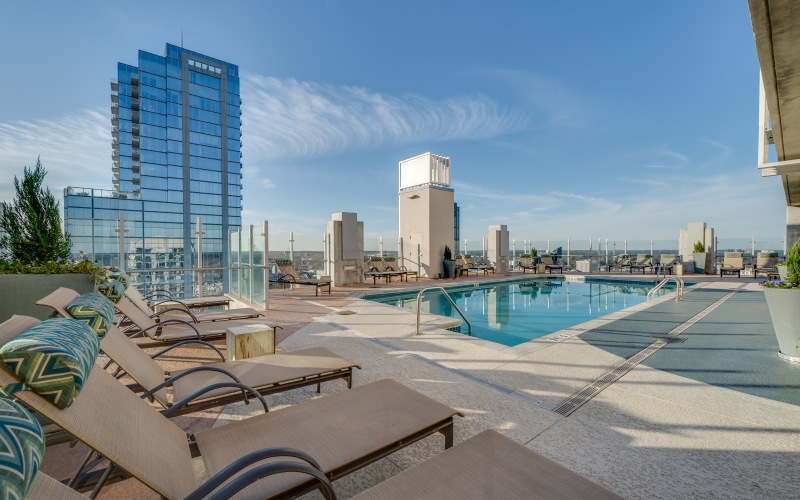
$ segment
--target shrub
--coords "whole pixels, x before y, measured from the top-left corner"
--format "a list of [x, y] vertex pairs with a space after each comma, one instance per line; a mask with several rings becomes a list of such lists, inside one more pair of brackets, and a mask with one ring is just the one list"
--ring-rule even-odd
[[697, 241], [694, 245], [693, 248], [693, 252], [696, 253], [702, 253], [706, 252], [706, 248], [705, 247], [701, 241]]
[[537, 258], [538, 256], [538, 250], [534, 247], [533, 247], [530, 252], [531, 257], [533, 258]]
[[452, 252], [449, 246], [446, 245], [444, 249], [443, 256], [444, 260], [447, 261], [451, 261], [452, 259]]

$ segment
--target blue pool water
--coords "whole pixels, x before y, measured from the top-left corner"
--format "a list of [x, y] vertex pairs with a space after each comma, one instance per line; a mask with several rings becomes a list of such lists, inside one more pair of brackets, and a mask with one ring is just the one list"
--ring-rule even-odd
[[[448, 288], [448, 293], [472, 324], [473, 336], [508, 346], [514, 346], [646, 301], [647, 294], [656, 284], [651, 282], [629, 282], [593, 280], [584, 282], [566, 281], [561, 278], [541, 279]], [[422, 312], [461, 319], [459, 315], [440, 292], [430, 291], [423, 296], [421, 307]], [[365, 296], [365, 299], [416, 311], [417, 291], [402, 293]], [[675, 289], [665, 288], [658, 291], [659, 296]], [[468, 327], [464, 324], [461, 329], [465, 334]]]

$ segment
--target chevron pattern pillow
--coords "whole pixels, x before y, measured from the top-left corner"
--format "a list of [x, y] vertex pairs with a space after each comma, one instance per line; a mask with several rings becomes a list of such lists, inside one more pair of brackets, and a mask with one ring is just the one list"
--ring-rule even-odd
[[115, 309], [113, 303], [106, 297], [98, 293], [91, 292], [82, 295], [66, 306], [66, 309], [74, 319], [82, 321], [89, 325], [101, 339], [105, 335], [112, 324], [115, 313]]
[[0, 397], [0, 492], [3, 498], [19, 500], [24, 498], [37, 472], [44, 454], [44, 441], [43, 432], [38, 422], [25, 408], [15, 401]]
[[123, 272], [119, 270], [113, 270], [109, 275], [109, 280], [118, 280], [126, 290], [131, 283], [131, 279], [130, 276]]
[[108, 298], [114, 303], [118, 303], [125, 294], [126, 288], [121, 282], [115, 279], [111, 279], [99, 285], [97, 291]]
[[22, 390], [32, 390], [62, 409], [70, 406], [78, 395], [90, 373], [99, 352], [99, 337], [86, 323], [74, 319], [58, 318], [45, 321], [35, 326], [0, 348], [0, 359], [20, 378], [21, 383], [2, 387], [2, 392], [6, 395]]

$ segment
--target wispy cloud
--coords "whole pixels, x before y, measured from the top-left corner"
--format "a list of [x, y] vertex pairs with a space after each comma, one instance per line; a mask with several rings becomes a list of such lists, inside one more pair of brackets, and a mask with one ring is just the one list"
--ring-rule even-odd
[[481, 94], [457, 96], [438, 101], [412, 94], [394, 95], [380, 93], [357, 87], [340, 86], [254, 75], [244, 76], [242, 84], [243, 112], [244, 155], [251, 159], [265, 159], [310, 157], [349, 150], [373, 148], [390, 144], [404, 144], [417, 142], [491, 138], [518, 130], [526, 124], [525, 114], [517, 110], [504, 108], [491, 99]]
[[46, 182], [53, 192], [67, 186], [100, 187], [111, 188], [111, 128], [109, 114], [96, 110], [84, 110], [56, 119], [21, 121], [0, 123], [0, 199], [7, 200], [13, 198], [13, 179], [15, 175], [20, 177], [24, 166], [33, 167], [38, 156], [49, 173]]

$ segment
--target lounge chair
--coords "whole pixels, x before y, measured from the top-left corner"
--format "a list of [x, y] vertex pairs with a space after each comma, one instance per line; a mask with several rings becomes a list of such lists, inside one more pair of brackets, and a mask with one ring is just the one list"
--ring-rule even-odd
[[156, 312], [139, 293], [132, 285], [125, 290], [125, 297], [121, 300], [127, 300], [131, 302], [143, 312], [149, 316], [154, 318], [162, 315], [173, 317], [190, 317], [192, 322], [204, 322], [237, 319], [254, 318], [264, 316], [264, 314], [252, 308], [247, 308], [227, 309], [210, 311], [192, 312], [189, 306], [178, 300], [173, 300], [160, 302], [154, 305], [164, 305], [168, 308]]
[[[251, 389], [262, 396], [316, 384], [319, 392], [321, 383], [337, 379], [345, 379], [348, 388], [352, 387], [352, 369], [361, 367], [323, 347], [318, 347], [234, 361], [225, 361], [224, 355], [212, 345], [202, 341], [190, 340], [171, 346], [151, 356], [147, 354], [118, 328], [112, 326], [101, 340], [100, 349], [119, 367], [116, 376], [126, 373], [139, 385], [130, 388], [146, 390], [145, 395], [158, 403], [173, 416], [181, 415], [245, 400], [252, 395], [246, 392]], [[221, 362], [206, 364], [172, 373], [164, 371], [154, 359], [176, 348], [190, 343], [197, 343], [213, 350], [221, 357]], [[172, 387], [172, 399], [168, 395], [168, 387]], [[243, 389], [239, 384], [243, 384], [248, 389]]]
[[329, 295], [331, 291], [331, 280], [319, 280], [302, 277], [300, 273], [296, 270], [292, 261], [287, 259], [281, 259], [275, 261], [280, 273], [280, 277], [278, 278], [278, 282], [283, 284], [284, 289], [287, 284], [292, 285], [294, 284], [315, 286], [315, 296], [318, 296], [320, 289], [326, 289]]
[[759, 252], [756, 258], [756, 262], [753, 267], [753, 277], [757, 278], [759, 274], [764, 274], [769, 279], [775, 277], [779, 277], [777, 266], [778, 260], [778, 256], [777, 252]]
[[384, 257], [385, 266], [387, 271], [400, 271], [405, 273], [406, 277], [406, 281], [408, 281], [408, 276], [412, 275], [415, 276], [415, 281], [418, 281], [418, 271], [412, 271], [408, 270], [405, 266], [399, 266], [395, 257]]
[[647, 269], [654, 269], [653, 256], [649, 254], [637, 254], [636, 262], [631, 262], [629, 268], [629, 272], [632, 274], [634, 270], [641, 271], [643, 275]]
[[[62, 410], [37, 393], [27, 390], [16, 391], [14, 397], [61, 427], [90, 448], [89, 459], [96, 453], [111, 463], [105, 470], [111, 473], [118, 468], [135, 477], [164, 498], [203, 498], [223, 482], [233, 491], [219, 490], [220, 497], [226, 498], [244, 488], [241, 493], [244, 498], [291, 497], [323, 487], [330, 491], [328, 480], [335, 480], [437, 432], [445, 435], [445, 449], [453, 445], [453, 417], [461, 413], [395, 381], [388, 379], [221, 426], [188, 434], [95, 364], [71, 405]], [[202, 456], [209, 480], [198, 486], [192, 462], [192, 454]], [[5, 364], [0, 364], [0, 385], [19, 384], [20, 380]], [[0, 337], [20, 324], [13, 318], [0, 325]], [[86, 484], [84, 470], [99, 465], [92, 461], [77, 473], [78, 484]], [[261, 462], [276, 457], [294, 457], [291, 462]], [[257, 469], [228, 481], [231, 477], [252, 466]], [[99, 490], [106, 476], [100, 476]]]
[[673, 274], [674, 267], [678, 262], [678, 256], [675, 254], [661, 254], [659, 260], [658, 264], [656, 266], [656, 273]]
[[132, 292], [128, 295], [134, 300], [144, 300], [151, 308], [162, 303], [178, 303], [190, 309], [203, 309], [211, 307], [221, 307], [228, 308], [233, 299], [226, 296], [210, 296], [186, 298], [180, 298], [168, 290], [163, 289], [153, 290], [143, 294], [134, 286], [127, 287]]
[[619, 495], [585, 478], [548, 458], [512, 440], [493, 430], [486, 430], [446, 451], [367, 490], [354, 496], [354, 500], [473, 498], [569, 500], [581, 498], [601, 500], [622, 499]]
[[495, 273], [495, 269], [494, 266], [488, 265], [484, 265], [476, 264], [473, 259], [471, 255], [460, 255], [456, 257], [457, 263], [464, 269], [468, 272], [471, 271], [475, 271], [475, 273], [483, 272], [484, 275], [486, 275], [490, 272]]
[[[257, 324], [277, 328], [282, 328], [261, 318], [207, 322], [203, 323], [176, 318], [163, 318], [158, 322], [143, 312], [130, 301], [124, 299], [113, 305], [123, 315], [118, 324], [130, 319], [132, 326], [122, 330], [131, 337], [142, 335], [159, 342], [177, 342], [190, 339], [205, 339], [225, 336], [227, 328], [241, 326]], [[64, 317], [71, 316], [65, 307], [81, 295], [70, 289], [61, 287], [36, 303], [52, 308]]]
[[400, 278], [401, 282], [405, 279], [407, 282], [407, 273], [403, 271], [391, 269], [386, 265], [382, 257], [370, 257], [369, 262], [370, 267], [378, 272], [382, 273], [386, 273], [390, 276], [396, 276]]
[[551, 273], [555, 269], [559, 270], [560, 273], [563, 274], [563, 265], [556, 264], [553, 256], [549, 254], [544, 254], [540, 257], [542, 258], [542, 262], [545, 268], [545, 272]]
[[615, 270], [613, 269], [623, 270], [630, 267], [632, 258], [631, 254], [620, 254], [616, 256], [616, 257], [613, 263], [609, 267], [609, 272]]
[[533, 258], [527, 255], [524, 255], [519, 257], [519, 265], [522, 269], [524, 275], [528, 269], [533, 271], [531, 272], [537, 273], [538, 269], [538, 265], [533, 262]]
[[741, 277], [740, 274], [744, 267], [744, 252], [725, 252], [723, 262], [719, 267], [720, 278], [725, 274], [731, 274], [735, 273], [737, 277]]
[[371, 264], [370, 260], [363, 261], [364, 273], [365, 279], [369, 278], [373, 278], [373, 284], [376, 284], [377, 279], [380, 278], [384, 279], [386, 284], [390, 284], [392, 273], [386, 272], [378, 272]]

